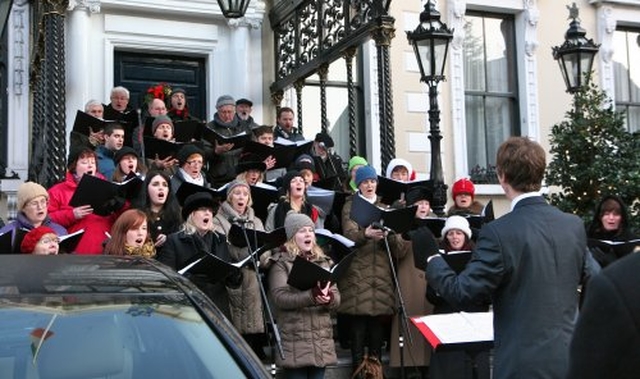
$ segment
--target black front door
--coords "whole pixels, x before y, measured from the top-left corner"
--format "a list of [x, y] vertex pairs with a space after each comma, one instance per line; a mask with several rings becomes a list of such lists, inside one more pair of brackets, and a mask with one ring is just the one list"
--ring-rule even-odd
[[[207, 118], [206, 111], [206, 81], [205, 62], [204, 58], [163, 54], [142, 53], [122, 51], [116, 51], [114, 57], [114, 86], [123, 86], [131, 92], [130, 103], [134, 108], [142, 107], [148, 89], [160, 83], [166, 83], [173, 88], [182, 88], [186, 90], [189, 108], [192, 115], [204, 120]], [[171, 106], [167, 98], [167, 107]]]

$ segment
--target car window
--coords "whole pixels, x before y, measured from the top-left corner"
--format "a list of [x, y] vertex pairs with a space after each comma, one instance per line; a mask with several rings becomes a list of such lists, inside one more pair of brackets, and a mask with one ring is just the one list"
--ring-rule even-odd
[[236, 378], [244, 377], [242, 370], [209, 326], [191, 306], [185, 303], [166, 301], [131, 303], [97, 302], [91, 305], [84, 302], [52, 297], [36, 301], [30, 299], [29, 304], [1, 301], [0, 309], [0, 378], [30, 379], [105, 378], [115, 379], [144, 378]]

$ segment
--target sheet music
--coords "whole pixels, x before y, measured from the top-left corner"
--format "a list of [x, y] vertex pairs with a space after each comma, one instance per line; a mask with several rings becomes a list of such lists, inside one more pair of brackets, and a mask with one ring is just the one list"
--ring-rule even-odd
[[456, 312], [458, 313], [438, 314], [410, 318], [435, 349], [440, 345], [493, 341], [493, 312], [476, 312], [472, 313], [464, 312]]

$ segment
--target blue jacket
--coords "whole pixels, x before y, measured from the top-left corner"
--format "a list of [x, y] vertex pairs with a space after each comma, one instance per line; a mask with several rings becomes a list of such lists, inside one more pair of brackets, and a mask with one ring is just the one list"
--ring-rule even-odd
[[[10, 231], [12, 234], [14, 230], [19, 229], [31, 230], [35, 228], [29, 221], [26, 217], [23, 212], [19, 212], [15, 220], [9, 223], [0, 229], [0, 235]], [[47, 226], [54, 230], [58, 236], [62, 236], [68, 234], [66, 229], [62, 226], [52, 221], [48, 215], [43, 222], [41, 226]], [[15, 236], [13, 233], [12, 240], [12, 244]]]
[[114, 160], [115, 152], [110, 150], [103, 145], [99, 145], [101, 146], [96, 147], [96, 154], [98, 158], [97, 164], [98, 170], [101, 174], [103, 174], [107, 181], [111, 181], [115, 170], [115, 164]]

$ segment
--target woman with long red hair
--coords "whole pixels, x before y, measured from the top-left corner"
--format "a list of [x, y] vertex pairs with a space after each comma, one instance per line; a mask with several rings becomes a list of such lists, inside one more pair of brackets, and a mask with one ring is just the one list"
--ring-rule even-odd
[[124, 212], [115, 222], [111, 229], [111, 237], [107, 243], [104, 250], [104, 254], [111, 255], [129, 255], [142, 256], [148, 258], [153, 258], [156, 254], [154, 244], [148, 231], [146, 214], [139, 210], [135, 209], [131, 209]]

